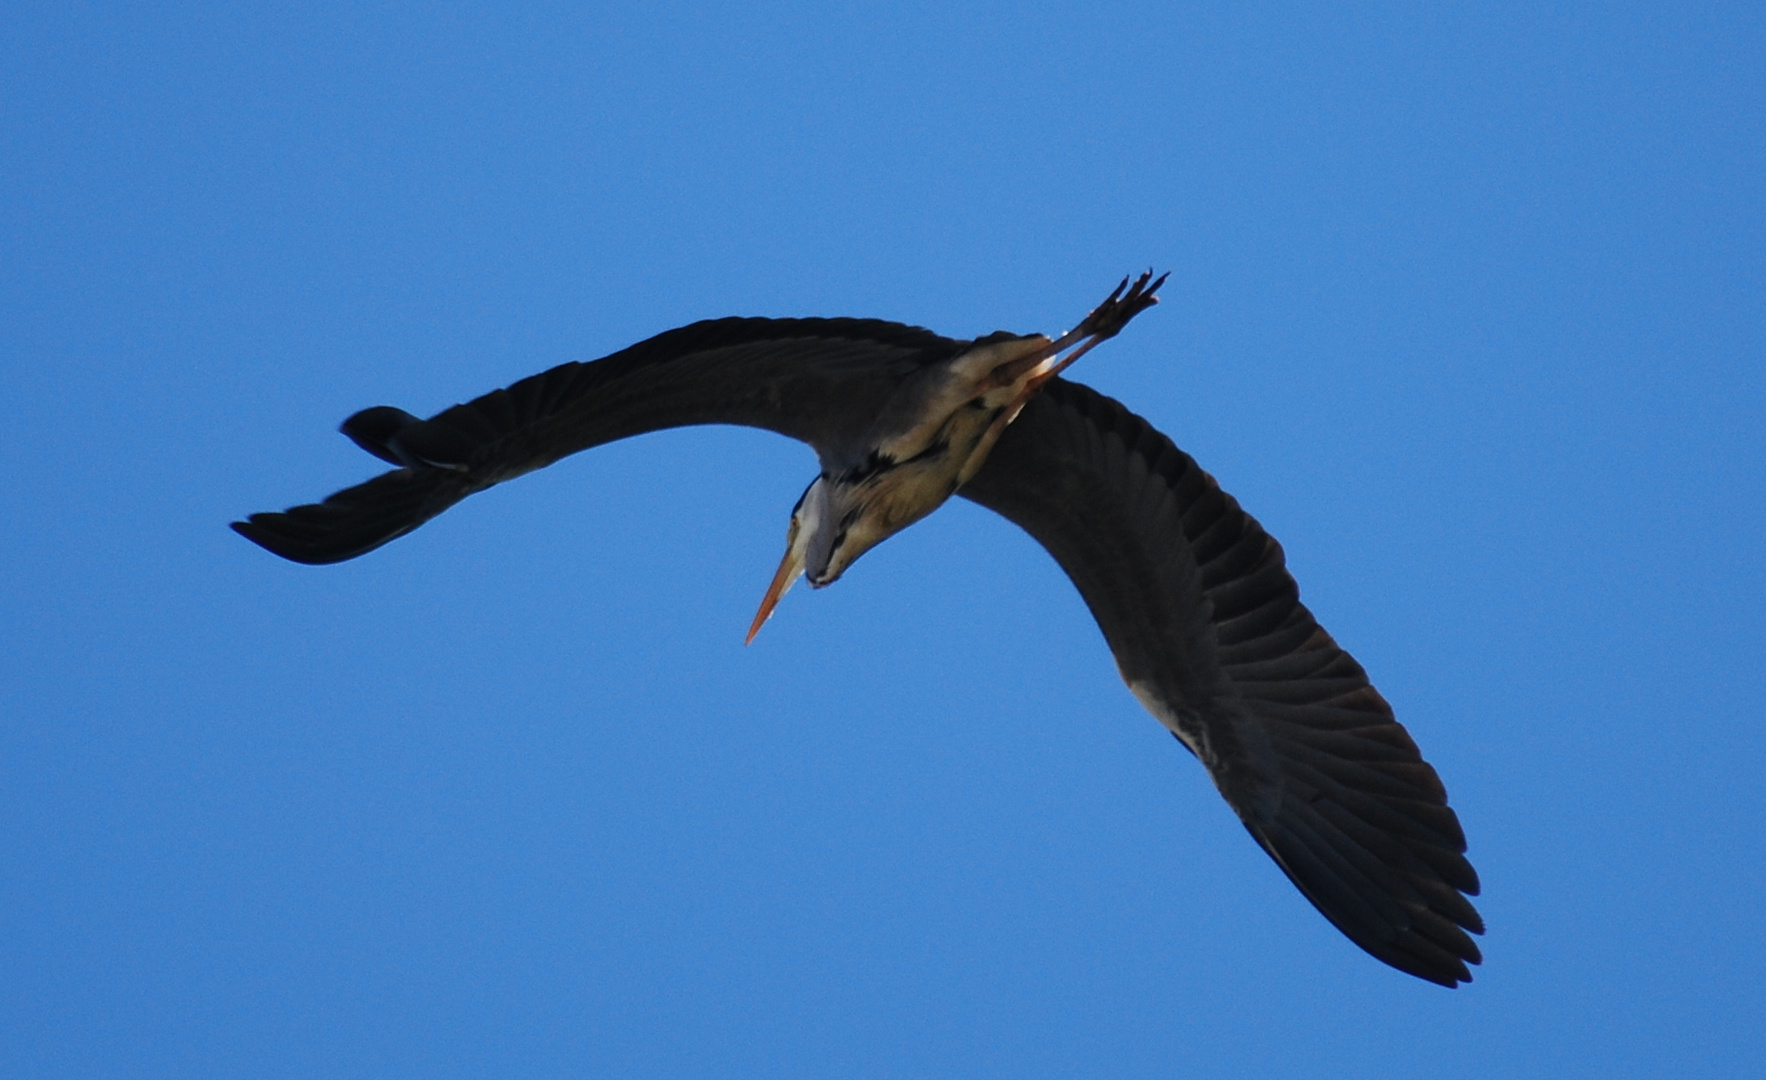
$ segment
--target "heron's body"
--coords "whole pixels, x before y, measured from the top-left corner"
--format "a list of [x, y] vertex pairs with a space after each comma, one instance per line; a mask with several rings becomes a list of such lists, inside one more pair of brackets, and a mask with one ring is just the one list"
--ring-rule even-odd
[[1479, 891], [1462, 832], [1438, 778], [1358, 665], [1302, 606], [1278, 544], [1171, 441], [1116, 402], [1057, 376], [1060, 369], [1154, 301], [1145, 276], [1124, 296], [1121, 289], [1061, 340], [1002, 333], [965, 343], [905, 325], [868, 320], [725, 319], [682, 327], [592, 363], [563, 365], [424, 420], [385, 406], [351, 416], [344, 433], [398, 468], [316, 504], [254, 516], [234, 528], [295, 562], [326, 563], [355, 557], [408, 531], [468, 495], [591, 446], [661, 428], [709, 422], [765, 427], [811, 443], [823, 466], [793, 513], [786, 553], [750, 636], [799, 572], [818, 587], [831, 583], [866, 550], [960, 494], [1017, 522], [1055, 556], [1089, 605], [1132, 692], [1202, 763], [1252, 835], [1319, 910], [1364, 950], [1404, 971], [1447, 986], [1469, 980], [1482, 920], [1465, 896]]

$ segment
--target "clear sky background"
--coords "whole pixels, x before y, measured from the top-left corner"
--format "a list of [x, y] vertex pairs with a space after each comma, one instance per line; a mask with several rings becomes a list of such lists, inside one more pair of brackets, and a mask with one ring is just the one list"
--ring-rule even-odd
[[[724, 5], [102, 5], [13, 3], [0, 39], [0, 1068], [5, 1076], [1605, 1077], [1757, 1074], [1766, 1049], [1762, 604], [1766, 602], [1766, 23], [1757, 4]], [[1070, 326], [1124, 274], [1170, 268], [1164, 303], [1072, 371], [1169, 432], [1284, 543], [1308, 604], [1366, 667], [1445, 779], [1483, 877], [1487, 964], [1450, 993], [1366, 957], [1316, 914], [1245, 834], [1194, 761], [1130, 698], [1082, 604], [1050, 558], [1011, 525], [960, 499], [869, 555], [833, 589], [794, 592], [752, 648], [741, 637], [782, 548], [788, 510], [816, 468], [807, 448], [755, 430], [678, 430], [602, 449], [480, 496], [368, 558], [328, 569], [283, 563], [227, 531], [230, 518], [320, 498], [379, 469], [334, 430], [354, 409], [387, 402], [424, 415], [562, 361], [596, 357], [678, 324], [723, 314], [878, 316], [961, 336]]]

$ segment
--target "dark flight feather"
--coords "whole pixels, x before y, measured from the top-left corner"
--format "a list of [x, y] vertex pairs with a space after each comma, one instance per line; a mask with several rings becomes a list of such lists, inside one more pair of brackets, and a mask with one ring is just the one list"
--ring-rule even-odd
[[387, 405], [361, 411], [344, 422], [341, 431], [367, 451], [401, 468], [312, 504], [277, 513], [259, 513], [232, 525], [242, 536], [291, 561], [315, 564], [345, 562], [408, 532], [469, 495], [597, 445], [665, 428], [719, 423], [766, 428], [804, 441], [816, 448], [826, 467], [845, 467], [863, 448], [856, 443], [902, 380], [926, 366], [952, 358], [969, 345], [922, 329], [878, 320], [728, 318], [697, 323], [658, 335], [596, 361], [566, 363], [422, 420]]
[[1255, 839], [1321, 913], [1363, 949], [1398, 969], [1446, 986], [1467, 981], [1481, 954], [1466, 932], [1482, 933], [1483, 923], [1465, 895], [1478, 893], [1478, 877], [1464, 857], [1465, 839], [1440, 781], [1357, 663], [1313, 619], [1286, 569], [1280, 546], [1190, 458], [1141, 418], [1085, 386], [1055, 379], [1005, 432], [983, 468], [959, 493], [1015, 521], [1052, 553], [1089, 604], [1127, 681], [1171, 718]]

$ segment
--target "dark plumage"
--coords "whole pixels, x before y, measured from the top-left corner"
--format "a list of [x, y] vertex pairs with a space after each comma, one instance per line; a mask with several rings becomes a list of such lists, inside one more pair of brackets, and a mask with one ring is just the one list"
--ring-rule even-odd
[[761, 427], [803, 440], [817, 450], [823, 470], [793, 515], [787, 556], [755, 627], [805, 564], [813, 585], [829, 584], [868, 547], [936, 508], [952, 490], [1015, 521], [1048, 549], [1080, 590], [1135, 695], [1205, 766], [1250, 833], [1324, 916], [1363, 949], [1394, 967], [1447, 987], [1469, 979], [1483, 923], [1468, 899], [1479, 887], [1444, 787], [1359, 665], [1302, 606], [1279, 545], [1171, 441], [1117, 402], [1055, 375], [1054, 354], [1076, 342], [1083, 352], [1154, 301], [1145, 276], [1124, 295], [1122, 288], [1061, 342], [1001, 333], [968, 343], [897, 323], [851, 319], [720, 319], [672, 330], [594, 362], [565, 364], [422, 420], [389, 406], [364, 410], [344, 422], [343, 433], [396, 468], [323, 501], [233, 524], [241, 534], [282, 557], [312, 565], [351, 559], [406, 533], [468, 495], [596, 445], [663, 428], [716, 422]]

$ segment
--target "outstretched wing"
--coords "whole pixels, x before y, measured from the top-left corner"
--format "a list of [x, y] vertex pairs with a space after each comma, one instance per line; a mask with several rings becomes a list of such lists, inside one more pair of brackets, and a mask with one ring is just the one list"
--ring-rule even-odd
[[345, 421], [343, 433], [398, 468], [316, 503], [252, 516], [232, 528], [272, 552], [297, 562], [319, 564], [351, 559], [410, 531], [472, 493], [597, 445], [664, 428], [719, 423], [766, 428], [811, 443], [827, 464], [857, 453], [871, 422], [904, 379], [923, 367], [955, 356], [970, 344], [902, 324], [872, 320], [727, 318], [674, 329], [596, 361], [564, 364], [423, 420], [387, 406], [366, 410]]
[[1358, 663], [1315, 622], [1285, 566], [1281, 547], [1185, 453], [1124, 406], [1081, 385], [1056, 378], [1006, 430], [983, 468], [959, 493], [1017, 523], [1047, 548], [1074, 582], [1100, 625], [1125, 680], [1145, 706], [1197, 755], [1251, 834], [1320, 912], [1364, 950], [1398, 969], [1449, 987], [1471, 978], [1466, 965], [1482, 959], [1468, 932], [1483, 933], [1483, 922], [1464, 894], [1477, 895], [1478, 878], [1464, 855], [1466, 840], [1440, 781]]

